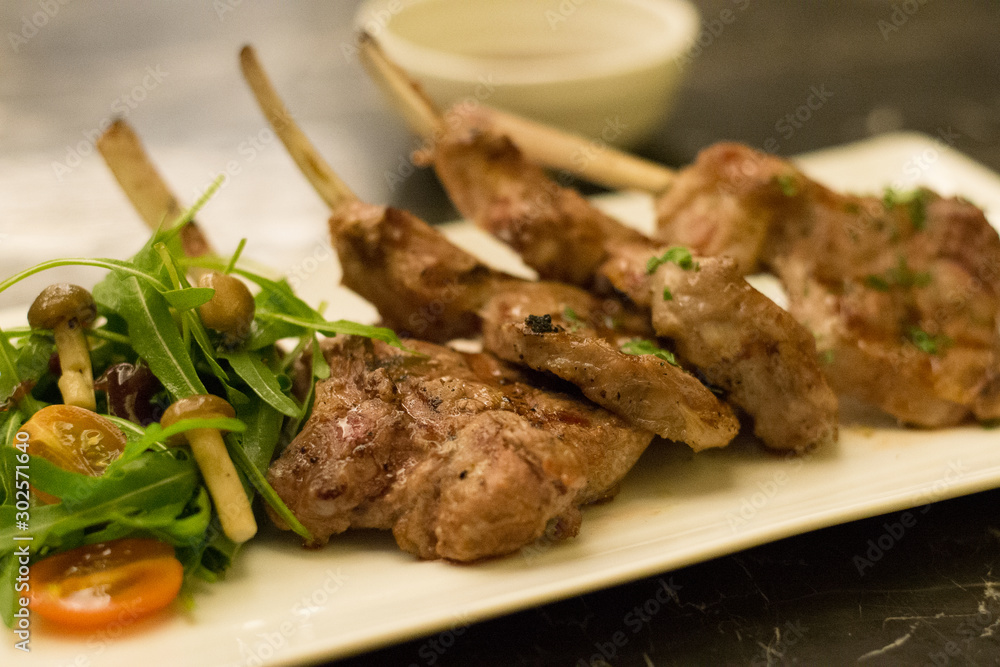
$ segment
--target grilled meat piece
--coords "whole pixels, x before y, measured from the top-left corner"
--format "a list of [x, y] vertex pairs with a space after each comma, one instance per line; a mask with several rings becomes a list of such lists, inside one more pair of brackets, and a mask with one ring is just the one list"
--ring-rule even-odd
[[1000, 415], [1000, 237], [977, 207], [961, 199], [944, 198], [924, 188], [908, 193], [887, 192], [884, 198], [839, 194], [810, 179], [789, 163], [736, 144], [720, 144], [704, 150], [658, 202], [660, 240], [687, 243], [704, 254], [729, 254], [738, 258], [742, 272], [760, 266], [778, 275], [788, 292], [792, 314], [816, 333], [820, 352], [832, 360], [825, 372], [839, 393], [858, 396], [877, 405], [903, 422], [924, 426], [941, 426], [958, 423], [971, 415], [984, 421]]
[[729, 406], [721, 402], [696, 378], [665, 359], [649, 354], [622, 354], [621, 345], [630, 339], [594, 320], [579, 292], [571, 287], [540, 283], [498, 294], [483, 310], [485, 348], [502, 358], [553, 374], [578, 386], [588, 398], [626, 417], [630, 423], [655, 432], [663, 437], [687, 443], [696, 451], [728, 444], [737, 433], [739, 425]]
[[[438, 341], [483, 331], [485, 348], [513, 362], [551, 372], [578, 385], [591, 399], [635, 425], [674, 440], [686, 442], [696, 449], [727, 444], [735, 434], [738, 425], [730, 410], [689, 372], [653, 358], [644, 359], [623, 353], [613, 339], [650, 336], [649, 320], [625, 309], [616, 301], [599, 299], [575, 287], [554, 283], [531, 283], [489, 269], [414, 216], [389, 208], [355, 204], [333, 214], [330, 229], [342, 263], [344, 284], [373, 302], [389, 325]], [[535, 304], [540, 314], [560, 316], [567, 307], [578, 311], [582, 318], [600, 323], [606, 316], [614, 321], [614, 327], [601, 326], [602, 332], [582, 321], [557, 338], [568, 342], [564, 349], [556, 349], [556, 338], [511, 336], [504, 327], [522, 322], [527, 314], [512, 313], [508, 299]]]
[[508, 137], [477, 129], [469, 130], [457, 125], [438, 139], [432, 153], [420, 156], [424, 162], [432, 161], [438, 175], [460, 213], [515, 249], [542, 279], [564, 282], [589, 287], [599, 267], [606, 260], [608, 243], [642, 242], [644, 236], [622, 225], [594, 207], [575, 190], [559, 186], [538, 166], [526, 160]]
[[474, 257], [444, 240], [441, 234], [406, 211], [359, 202], [351, 202], [339, 208], [330, 219], [331, 237], [342, 267], [344, 284], [376, 306], [386, 325], [403, 334], [437, 342], [477, 335], [481, 327], [478, 312], [487, 299], [502, 285], [519, 283], [519, 279], [489, 268]]
[[[737, 271], [719, 266], [698, 279], [678, 284], [684, 298], [665, 305], [661, 285], [654, 289], [655, 274], [649, 262], [668, 249], [596, 210], [574, 191], [558, 186], [538, 166], [531, 164], [509, 140], [473, 123], [473, 128], [457, 125], [438, 139], [432, 155], [434, 167], [459, 210], [499, 238], [512, 244], [538, 273], [567, 280], [605, 294], [622, 294], [651, 318], [657, 334], [673, 338], [681, 357], [692, 364], [711, 382], [730, 392], [726, 398], [755, 418], [755, 431], [772, 448], [799, 449], [828, 442], [837, 436], [837, 402], [820, 369], [812, 337], [794, 319], [746, 283]], [[702, 326], [711, 328], [711, 337], [698, 330]], [[512, 340], [513, 330], [507, 332], [508, 342]]]
[[661, 296], [652, 303], [653, 324], [658, 333], [673, 338], [681, 355], [699, 367], [708, 381], [726, 391], [730, 401], [754, 416], [754, 433], [771, 447], [801, 450], [836, 441], [838, 425], [838, 402], [816, 362], [817, 354], [813, 336], [790, 315], [744, 281], [740, 280], [735, 261], [727, 257], [700, 259], [688, 270], [670, 261], [656, 269], [653, 280], [653, 293]]
[[526, 385], [522, 373], [484, 354], [466, 355], [429, 343], [407, 339], [406, 344], [425, 356], [414, 355], [369, 339], [341, 336], [323, 343], [323, 352], [331, 368], [330, 378], [317, 384], [314, 411], [304, 428], [272, 465], [267, 478], [284, 502], [312, 533], [318, 545], [349, 528], [391, 529], [401, 548], [420, 557], [468, 561], [510, 553], [538, 538], [553, 523], [561, 535], [574, 535], [580, 520], [579, 505], [608, 496], [650, 442], [653, 434], [626, 425], [623, 420], [575, 395]]
[[772, 238], [772, 229], [775, 220], [796, 217], [800, 206], [799, 199], [789, 196], [800, 184], [799, 172], [786, 161], [770, 155], [754, 151], [740, 144], [720, 142], [701, 152], [693, 165], [681, 171], [670, 187], [656, 202], [658, 229], [655, 237], [659, 242], [682, 245], [703, 256], [729, 256], [735, 260], [742, 274], [752, 273], [760, 268], [761, 257]]

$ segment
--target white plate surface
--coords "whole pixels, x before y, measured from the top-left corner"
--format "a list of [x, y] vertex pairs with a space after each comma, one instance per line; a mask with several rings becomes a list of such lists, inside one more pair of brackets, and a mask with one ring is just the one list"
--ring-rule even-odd
[[[0, 644], [1, 664], [135, 666], [184, 665], [285, 665], [343, 656], [668, 570], [810, 530], [1000, 486], [1000, 433], [975, 426], [934, 431], [905, 430], [872, 413], [845, 405], [840, 443], [809, 457], [789, 458], [767, 453], [749, 439], [695, 455], [683, 446], [657, 441], [623, 482], [621, 494], [612, 502], [586, 509], [580, 536], [560, 544], [537, 544], [509, 557], [469, 567], [418, 561], [399, 551], [387, 533], [356, 532], [335, 539], [324, 550], [304, 551], [289, 536], [271, 530], [248, 546], [224, 583], [203, 587], [190, 614], [168, 615], [129, 629], [66, 638], [34, 622], [30, 656], [14, 651], [11, 639]], [[254, 173], [233, 182], [202, 216], [221, 248], [243, 235], [250, 236], [249, 254], [300, 277], [303, 292], [311, 301], [327, 300], [330, 317], [372, 318], [374, 312], [360, 300], [334, 287], [340, 274], [324, 240], [323, 210], [280, 157], [262, 158]], [[0, 244], [0, 263], [5, 274], [50, 256], [72, 254], [127, 256], [146, 235], [141, 226], [107, 221], [132, 220], [123, 199], [97, 163], [84, 166], [53, 198], [26, 203], [24, 183], [43, 172], [0, 160], [0, 220], [28, 223], [8, 226]], [[904, 133], [805, 156], [799, 162], [811, 174], [835, 187], [874, 192], [889, 184], [909, 188], [921, 182], [944, 193], [963, 193], [995, 215], [1000, 211], [1000, 177], [928, 137]], [[512, 255], [464, 223], [448, 227], [451, 238], [510, 269]], [[604, 198], [601, 205], [640, 227], [650, 225], [649, 199], [636, 194]], [[165, 149], [156, 154], [166, 173], [184, 173], [185, 156]], [[282, 183], [282, 193], [263, 191], [281, 201], [261, 197], [261, 183]], [[36, 285], [14, 297], [0, 297], [0, 304], [23, 303]], [[0, 320], [22, 319], [23, 307]]]

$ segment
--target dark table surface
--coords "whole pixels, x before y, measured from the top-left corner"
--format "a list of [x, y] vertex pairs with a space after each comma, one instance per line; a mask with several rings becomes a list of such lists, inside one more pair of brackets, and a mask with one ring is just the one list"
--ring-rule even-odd
[[[902, 519], [902, 512], [813, 532], [672, 572], [387, 648], [342, 662], [346, 665], [724, 665], [728, 664], [891, 665], [1000, 664], [1000, 494], [993, 491], [937, 503], [917, 515], [893, 547], [860, 574], [854, 558]], [[177, 83], [130, 116], [150, 146], [207, 146], [231, 143], [259, 129], [259, 119], [235, 70], [235, 53], [243, 42], [254, 41], [304, 127], [326, 154], [348, 147], [356, 158], [342, 171], [363, 198], [408, 207], [433, 222], [456, 216], [431, 175], [419, 171], [390, 192], [383, 173], [412, 142], [357, 66], [340, 55], [339, 45], [350, 38], [350, 19], [356, 3], [171, 2], [141, 7], [125, 2], [65, 3], [39, 33], [21, 42], [10, 37], [42, 5], [34, 0], [6, 0], [0, 11], [6, 42], [0, 53], [0, 159], [42, 152], [60, 160], [66, 147], [108, 112], [108, 102], [148, 64], [161, 63]], [[955, 136], [955, 148], [1000, 171], [1000, 8], [994, 0], [947, 3], [939, 0], [806, 2], [697, 0], [704, 19], [736, 4], [747, 7], [704, 46], [681, 89], [676, 112], [641, 153], [670, 165], [689, 163], [699, 148], [721, 139], [741, 140], [788, 155], [902, 129]], [[789, 137], [776, 124], [805, 100], [812, 86], [824, 86], [833, 94], [829, 101]], [[647, 614], [663, 578], [675, 588], [677, 599]]]

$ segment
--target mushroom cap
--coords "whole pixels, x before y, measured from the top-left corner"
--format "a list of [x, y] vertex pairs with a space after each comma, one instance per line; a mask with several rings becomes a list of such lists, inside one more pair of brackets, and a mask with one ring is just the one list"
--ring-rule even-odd
[[62, 323], [75, 319], [77, 324], [81, 326], [88, 326], [96, 316], [96, 305], [90, 292], [79, 286], [66, 283], [52, 284], [42, 290], [29, 309], [27, 315], [29, 324], [32, 328], [41, 329], [52, 329]]
[[[235, 411], [229, 403], [221, 397], [209, 394], [191, 396], [177, 400], [167, 408], [160, 421], [161, 427], [168, 428], [177, 422], [184, 419], [199, 419], [223, 417], [235, 417]], [[179, 434], [169, 439], [169, 444], [180, 444], [186, 440], [185, 434]]]
[[236, 277], [216, 272], [211, 272], [202, 276], [199, 281], [199, 286], [215, 289], [215, 293], [211, 300], [199, 307], [199, 314], [205, 326], [227, 336], [229, 340], [236, 342], [243, 340], [249, 334], [255, 314], [255, 304], [252, 294], [246, 285]]

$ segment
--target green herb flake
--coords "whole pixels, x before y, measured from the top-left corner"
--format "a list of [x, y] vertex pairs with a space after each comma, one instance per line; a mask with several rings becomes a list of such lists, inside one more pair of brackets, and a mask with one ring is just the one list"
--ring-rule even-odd
[[670, 301], [674, 299], [673, 295], [669, 288], [664, 287], [662, 297], [664, 301]]
[[775, 180], [782, 192], [787, 197], [793, 197], [799, 194], [800, 191], [798, 182], [794, 175], [790, 173], [776, 175]]
[[687, 248], [676, 246], [668, 249], [663, 255], [650, 258], [647, 262], [646, 268], [647, 274], [652, 275], [661, 265], [672, 262], [678, 265], [682, 270], [699, 269], [698, 263], [694, 262], [692, 254]]
[[883, 292], [888, 292], [890, 288], [890, 285], [885, 278], [872, 274], [864, 277], [864, 285], [868, 288]]
[[669, 363], [674, 366], [679, 366], [674, 354], [661, 348], [651, 341], [643, 339], [636, 339], [621, 345], [620, 350], [626, 354], [639, 356], [644, 355], [652, 355]]
[[906, 192], [901, 192], [890, 188], [886, 188], [883, 195], [882, 202], [886, 211], [890, 211], [899, 206], [907, 207], [911, 224], [916, 231], [922, 231], [926, 229], [927, 221], [927, 213], [926, 208], [931, 192], [925, 188], [919, 188]]
[[896, 267], [890, 268], [882, 275], [868, 275], [863, 280], [865, 286], [878, 291], [886, 292], [895, 287], [907, 289], [916, 287], [921, 288], [929, 286], [932, 282], [932, 277], [930, 273], [913, 271], [909, 266], [905, 256], [900, 256]]
[[908, 204], [911, 222], [915, 230], [921, 231], [926, 229], [927, 219], [927, 213], [926, 209], [927, 199], [925, 190], [918, 190], [919, 194], [912, 199]]
[[833, 349], [827, 349], [822, 352], [819, 357], [822, 364], [826, 365], [830, 365], [834, 363], [835, 357]]
[[562, 315], [564, 320], [569, 323], [569, 330], [572, 332], [577, 332], [585, 327], [587, 325], [573, 308], [565, 306]]
[[1000, 418], [991, 419], [985, 420], [980, 423], [982, 428], [989, 430], [992, 430], [1000, 428]]
[[949, 337], [942, 335], [933, 335], [917, 327], [910, 327], [907, 331], [906, 335], [907, 339], [917, 347], [921, 351], [931, 355], [938, 355], [945, 349], [954, 343]]

